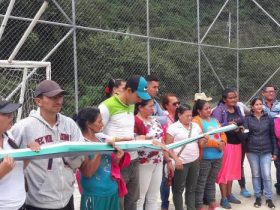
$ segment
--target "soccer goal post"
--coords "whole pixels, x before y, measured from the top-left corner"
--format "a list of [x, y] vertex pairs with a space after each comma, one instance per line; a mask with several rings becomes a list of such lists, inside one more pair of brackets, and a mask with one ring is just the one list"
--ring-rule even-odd
[[33, 96], [34, 90], [37, 84], [41, 81], [47, 79], [51, 79], [51, 62], [29, 61], [16, 61], [8, 62], [8, 60], [0, 60], [0, 96], [4, 97], [5, 99], [10, 100], [14, 102], [18, 102], [22, 104], [21, 108], [18, 111], [16, 119], [17, 121], [24, 117], [28, 116], [31, 110], [36, 108], [33, 100]]

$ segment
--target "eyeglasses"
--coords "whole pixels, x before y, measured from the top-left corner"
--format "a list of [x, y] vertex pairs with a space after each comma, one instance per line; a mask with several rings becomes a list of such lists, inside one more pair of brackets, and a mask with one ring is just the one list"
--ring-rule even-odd
[[175, 107], [180, 105], [180, 102], [179, 101], [177, 102], [172, 103], [173, 107], [174, 105]]

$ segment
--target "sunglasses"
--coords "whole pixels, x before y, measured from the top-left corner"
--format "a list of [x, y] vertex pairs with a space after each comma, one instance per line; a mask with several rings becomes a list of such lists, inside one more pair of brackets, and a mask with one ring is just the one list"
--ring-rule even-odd
[[177, 106], [181, 104], [180, 103], [179, 101], [177, 102], [172, 103], [173, 106]]

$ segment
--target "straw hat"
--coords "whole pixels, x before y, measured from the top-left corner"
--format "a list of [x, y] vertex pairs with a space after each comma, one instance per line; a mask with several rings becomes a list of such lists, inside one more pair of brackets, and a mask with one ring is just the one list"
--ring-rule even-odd
[[203, 92], [199, 93], [195, 93], [194, 100], [195, 101], [200, 100], [211, 101], [212, 99], [212, 97], [207, 97], [205, 93]]

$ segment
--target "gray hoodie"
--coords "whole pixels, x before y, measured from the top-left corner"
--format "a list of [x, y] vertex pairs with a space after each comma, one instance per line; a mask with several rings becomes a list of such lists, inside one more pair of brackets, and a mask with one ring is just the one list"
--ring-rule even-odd
[[[51, 209], [57, 209], [65, 207], [73, 194], [74, 189], [75, 177], [72, 169], [70, 168], [69, 159], [63, 158], [55, 158], [53, 159], [48, 159], [32, 160], [25, 170], [25, 174], [29, 188], [27, 195], [26, 204], [36, 207]], [[80, 130], [76, 124], [72, 119], [61, 114], [57, 114], [57, 121], [56, 125], [52, 127], [43, 119], [38, 111], [32, 111], [28, 117], [18, 122], [12, 127], [11, 132], [20, 148], [26, 148], [28, 143], [32, 141], [37, 141], [40, 145], [49, 144], [56, 144], [67, 141], [85, 141]], [[82, 162], [82, 158], [77, 156], [75, 167], [79, 167]], [[74, 161], [74, 158], [70, 159]]]

